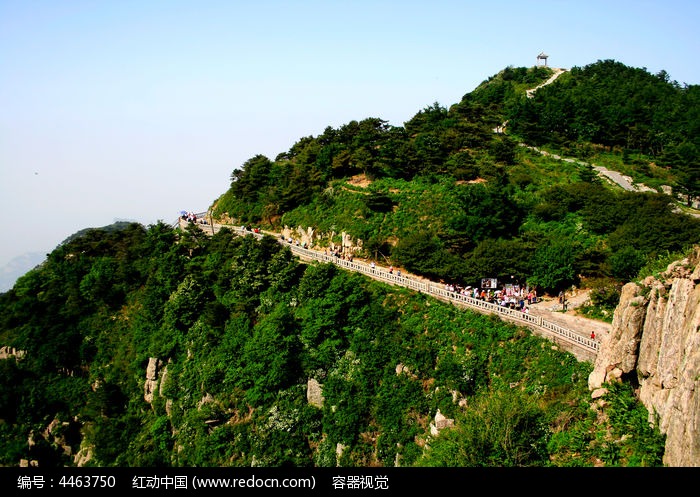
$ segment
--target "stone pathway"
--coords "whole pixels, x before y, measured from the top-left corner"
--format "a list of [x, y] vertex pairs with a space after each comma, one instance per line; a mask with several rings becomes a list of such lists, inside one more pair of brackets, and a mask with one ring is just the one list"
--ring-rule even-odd
[[552, 68], [554, 74], [547, 80], [534, 88], [526, 90], [527, 97], [532, 98], [537, 90], [542, 87], [550, 84], [556, 80], [560, 75], [568, 70], [561, 68]]
[[[580, 290], [568, 294], [569, 304], [567, 312], [563, 312], [557, 300], [547, 296], [540, 296], [540, 302], [529, 305], [529, 313], [534, 317], [541, 317], [543, 321], [560, 326], [569, 333], [577, 334], [582, 338], [590, 340], [592, 331], [595, 332], [598, 341], [613, 328], [607, 323], [577, 315], [575, 309], [584, 304], [589, 299], [586, 291]], [[579, 345], [586, 342], [569, 342], [565, 340], [558, 344], [575, 355], [580, 360], [590, 361], [591, 348]], [[402, 277], [410, 281], [418, 281], [440, 287], [439, 283], [410, 273], [399, 267], [393, 267], [397, 272], [401, 272]], [[238, 226], [225, 225], [216, 223], [212, 225], [204, 225], [197, 223], [197, 226], [210, 236], [224, 227], [238, 231]], [[269, 235], [276, 239], [281, 239], [281, 233], [265, 230], [261, 230], [255, 236]], [[318, 248], [305, 249], [328, 257], [327, 250]], [[355, 263], [361, 263], [368, 266], [371, 261], [355, 256]], [[377, 264], [377, 268], [380, 273], [387, 273], [388, 266]], [[184, 228], [188, 222], [180, 220], [179, 225]], [[292, 248], [301, 248], [297, 239]], [[435, 298], [443, 298], [436, 293]], [[520, 323], [525, 327], [529, 324]], [[507, 316], [502, 318], [508, 320]], [[480, 312], [478, 309], [471, 309]]]
[[566, 312], [564, 312], [556, 297], [545, 296], [538, 303], [530, 305], [530, 314], [540, 316], [547, 320], [561, 325], [586, 337], [590, 337], [591, 332], [595, 332], [597, 338], [609, 333], [612, 329], [612, 325], [606, 322], [588, 318], [578, 315], [577, 309], [585, 304], [589, 299], [589, 291], [585, 290], [579, 290], [574, 293], [567, 295], [568, 303]]
[[[556, 297], [547, 296], [541, 297], [538, 303], [529, 305], [531, 315], [540, 316], [546, 320], [560, 325], [565, 328], [578, 333], [582, 336], [589, 338], [593, 330], [598, 338], [611, 331], [612, 325], [606, 322], [580, 316], [576, 309], [585, 304], [589, 299], [589, 290], [579, 289], [567, 294], [568, 303], [567, 312], [563, 312], [561, 305]], [[403, 275], [417, 281], [430, 282], [432, 281], [408, 272], [403, 268], [395, 267], [396, 270], [400, 270]], [[279, 239], [282, 233], [266, 230], [260, 232]], [[215, 223], [213, 231], [218, 231], [221, 227], [237, 228], [237, 226], [225, 225]], [[197, 225], [209, 235], [212, 227], [208, 225]], [[355, 257], [355, 261], [367, 263], [371, 260]], [[313, 247], [312, 249], [324, 253], [323, 249]], [[186, 222], [180, 221], [182, 227], [186, 226]], [[376, 266], [386, 269], [381, 263]]]

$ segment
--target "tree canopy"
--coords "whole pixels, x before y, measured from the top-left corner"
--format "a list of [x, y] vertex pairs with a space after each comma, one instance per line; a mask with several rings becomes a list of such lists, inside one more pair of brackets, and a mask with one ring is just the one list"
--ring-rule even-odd
[[[600, 457], [614, 465], [642, 454], [648, 465], [660, 465], [662, 437], [649, 428], [642, 409], [635, 430], [624, 428], [614, 455], [597, 446], [584, 399], [588, 399], [587, 379], [591, 366], [553, 348], [521, 328], [352, 273], [328, 264], [299, 264], [287, 247], [272, 238], [238, 237], [226, 228], [209, 237], [159, 224], [145, 228], [135, 224], [118, 231], [94, 230], [54, 250], [44, 265], [23, 276], [11, 291], [0, 295], [0, 340], [20, 354], [0, 360], [0, 462], [5, 466], [17, 465], [21, 459], [35, 461], [43, 468], [76, 466], [78, 458], [98, 467], [269, 466], [323, 467], [414, 466], [548, 466], [557, 458], [565, 464], [589, 465]], [[435, 440], [429, 426], [438, 411], [458, 423]], [[590, 444], [573, 454], [566, 443], [552, 444], [554, 432]], [[312, 403], [307, 396], [310, 379], [317, 383], [321, 395]], [[639, 436], [650, 442], [642, 452], [629, 444]]]

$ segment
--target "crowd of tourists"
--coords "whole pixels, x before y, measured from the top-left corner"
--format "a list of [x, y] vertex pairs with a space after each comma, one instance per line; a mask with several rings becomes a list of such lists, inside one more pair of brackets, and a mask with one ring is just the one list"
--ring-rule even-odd
[[204, 216], [199, 218], [197, 216], [194, 212], [186, 211], [181, 211], [180, 218], [185, 221], [189, 223], [208, 224]]
[[518, 285], [504, 285], [499, 289], [483, 288], [450, 284], [445, 284], [445, 290], [474, 298], [480, 300], [519, 310], [523, 312], [529, 312], [529, 305], [537, 302], [537, 294], [536, 289], [525, 288]]
[[[529, 305], [537, 302], [537, 292], [535, 288], [524, 287], [517, 284], [510, 284], [502, 285], [499, 289], [474, 287], [448, 283], [444, 285], [445, 290], [509, 308], [517, 309], [523, 312], [529, 312]], [[338, 248], [333, 249], [325, 248], [323, 253], [342, 260], [353, 261], [354, 257], [351, 251], [346, 252]], [[304, 248], [309, 248], [306, 241], [301, 242], [290, 237], [285, 238], [284, 235], [280, 235], [280, 239], [290, 244]], [[240, 228], [244, 232], [260, 233], [259, 228], [252, 228], [248, 225], [244, 225]], [[373, 273], [378, 269], [375, 261], [370, 261], [369, 265]], [[393, 265], [388, 268], [388, 274], [395, 274]], [[396, 270], [397, 276], [401, 276], [401, 270]], [[494, 285], [497, 280], [493, 279]]]

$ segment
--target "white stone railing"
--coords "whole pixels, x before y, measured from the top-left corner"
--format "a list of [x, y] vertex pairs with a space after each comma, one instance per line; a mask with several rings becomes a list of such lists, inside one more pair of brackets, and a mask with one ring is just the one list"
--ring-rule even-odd
[[[597, 355], [600, 346], [599, 342], [557, 324], [522, 311], [447, 290], [435, 283], [396, 273], [381, 267], [374, 267], [362, 261], [352, 261], [331, 255], [315, 250], [307, 249], [279, 238], [279, 242], [289, 247], [294, 254], [305, 260], [316, 260], [321, 262], [332, 263], [342, 268], [362, 273], [372, 278], [431, 295], [437, 298], [470, 308], [482, 313], [495, 314], [509, 321], [524, 325], [543, 333], [546, 337], [555, 337], [560, 340], [576, 347], [593, 356]], [[236, 226], [214, 224], [211, 231], [216, 232], [222, 228], [227, 228], [241, 236], [252, 235], [259, 239], [267, 234], [262, 232], [256, 233]], [[207, 225], [199, 225], [208, 233], [212, 227]]]

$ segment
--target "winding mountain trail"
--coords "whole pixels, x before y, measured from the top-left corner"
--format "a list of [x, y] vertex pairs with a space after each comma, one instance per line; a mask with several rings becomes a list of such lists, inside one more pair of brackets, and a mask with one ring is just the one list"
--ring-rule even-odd
[[[562, 74], [568, 71], [567, 69], [559, 68], [551, 68], [554, 72], [546, 81], [535, 87], [530, 89], [526, 90], [526, 94], [528, 98], [532, 98], [537, 90], [552, 83]], [[508, 121], [506, 121], [492, 130], [496, 133], [505, 134]]]
[[[609, 323], [583, 317], [576, 314], [575, 308], [588, 302], [588, 292], [577, 291], [567, 293], [568, 306], [566, 312], [557, 300], [547, 296], [538, 296], [538, 302], [527, 305], [527, 312], [475, 298], [445, 288], [445, 284], [441, 282], [434, 282], [396, 267], [391, 270], [372, 261], [354, 257], [352, 261], [329, 254], [327, 249], [317, 246], [310, 248], [302, 247], [298, 239], [285, 238], [282, 233], [263, 230], [249, 230], [239, 226], [215, 223], [205, 224], [199, 222], [191, 223], [181, 218], [178, 222], [181, 229], [186, 229], [189, 224], [193, 224], [207, 234], [212, 235], [222, 229], [230, 229], [235, 235], [262, 237], [266, 235], [271, 236], [290, 249], [300, 260], [332, 263], [344, 269], [362, 273], [369, 277], [393, 285], [398, 285], [481, 313], [494, 314], [507, 321], [528, 327], [537, 334], [550, 340], [557, 346], [573, 354], [580, 361], [594, 361], [602, 339], [613, 329]], [[196, 218], [201, 221], [208, 213], [198, 213]], [[595, 337], [591, 337], [591, 331], [595, 331]]]
[[614, 183], [627, 191], [640, 192], [656, 192], [656, 190], [641, 183], [635, 183], [632, 178], [616, 171], [607, 169], [607, 168], [573, 158], [567, 158], [542, 150], [537, 147], [528, 145], [520, 142], [519, 146], [527, 148], [540, 154], [554, 159], [585, 166], [589, 165], [601, 176]]
[[[524, 147], [537, 152], [544, 156], [571, 163], [575, 163], [581, 165], [591, 166], [598, 176], [620, 187], [625, 191], [638, 192], [657, 192], [657, 190], [647, 186], [642, 183], [635, 183], [631, 177], [605, 167], [586, 162], [573, 158], [566, 158], [520, 142], [519, 146]], [[533, 98], [536, 91], [543, 87], [553, 83], [559, 76], [568, 71], [567, 69], [559, 68], [551, 68], [554, 72], [546, 81], [533, 88], [526, 90], [526, 94], [528, 98]], [[505, 134], [508, 121], [504, 121], [503, 124], [493, 129], [494, 133]], [[691, 211], [686, 213], [693, 217], [700, 218], [700, 212]]]
[[[626, 191], [635, 192], [646, 192], [659, 193], [656, 189], [647, 186], [642, 183], [635, 183], [632, 178], [621, 173], [607, 168], [573, 158], [568, 158], [557, 155], [523, 143], [519, 143], [519, 146], [527, 148], [540, 154], [554, 159], [586, 166], [591, 166], [598, 176], [613, 184], [617, 185]], [[696, 209], [686, 209], [685, 213], [690, 216], [700, 218], [700, 212]], [[682, 202], [677, 198], [675, 198], [676, 205], [675, 212], [683, 212], [679, 205]]]
[[532, 98], [537, 90], [552, 83], [562, 74], [567, 71], [567, 69], [559, 68], [551, 68], [554, 71], [553, 75], [541, 84], [531, 89], [526, 90], [526, 94], [528, 98]]

